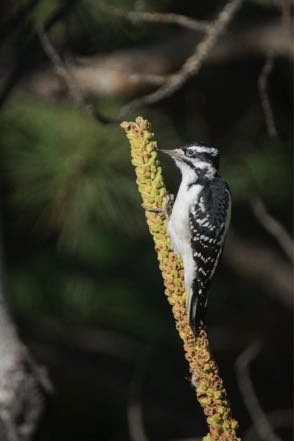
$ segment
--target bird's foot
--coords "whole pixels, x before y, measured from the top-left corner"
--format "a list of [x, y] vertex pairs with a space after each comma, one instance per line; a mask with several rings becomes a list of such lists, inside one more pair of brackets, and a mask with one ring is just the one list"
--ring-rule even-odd
[[174, 201], [175, 198], [173, 194], [167, 193], [167, 194], [163, 207], [159, 208], [159, 207], [152, 208], [146, 207], [144, 205], [144, 207], [146, 211], [155, 213], [159, 214], [163, 216], [167, 219], [169, 218], [173, 205]]

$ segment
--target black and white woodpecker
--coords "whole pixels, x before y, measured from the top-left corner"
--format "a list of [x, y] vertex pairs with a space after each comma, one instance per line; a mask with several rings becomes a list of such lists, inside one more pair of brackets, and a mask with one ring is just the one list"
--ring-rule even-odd
[[230, 222], [231, 212], [231, 197], [228, 185], [218, 174], [219, 164], [219, 153], [217, 149], [194, 143], [172, 150], [161, 150], [172, 158], [181, 172], [182, 180], [168, 222], [168, 230], [174, 251], [182, 257], [184, 268], [184, 275], [187, 298], [186, 305], [190, 325], [195, 335], [198, 335], [200, 323], [203, 322], [207, 304], [209, 285], [221, 255], [227, 230]]

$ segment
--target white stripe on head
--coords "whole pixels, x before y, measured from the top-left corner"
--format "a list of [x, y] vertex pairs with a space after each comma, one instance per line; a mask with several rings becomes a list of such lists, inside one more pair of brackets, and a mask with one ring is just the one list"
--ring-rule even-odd
[[209, 154], [213, 156], [217, 156], [219, 153], [217, 149], [215, 148], [199, 145], [190, 145], [189, 148], [192, 148], [199, 153], [205, 153]]

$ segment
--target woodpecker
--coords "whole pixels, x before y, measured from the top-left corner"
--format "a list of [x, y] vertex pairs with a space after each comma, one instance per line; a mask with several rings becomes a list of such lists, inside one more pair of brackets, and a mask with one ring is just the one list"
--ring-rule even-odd
[[194, 334], [198, 336], [200, 324], [204, 320], [207, 304], [209, 286], [221, 255], [231, 216], [231, 196], [228, 184], [218, 175], [219, 163], [219, 151], [215, 148], [208, 147], [201, 144], [194, 143], [172, 150], [161, 150], [172, 158], [181, 172], [182, 179], [168, 222], [168, 232], [170, 236], [173, 250], [182, 257], [184, 268], [184, 278], [187, 297], [186, 307], [190, 325]]

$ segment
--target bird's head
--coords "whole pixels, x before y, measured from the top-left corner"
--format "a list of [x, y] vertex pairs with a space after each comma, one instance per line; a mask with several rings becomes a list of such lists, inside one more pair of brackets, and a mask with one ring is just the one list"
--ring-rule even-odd
[[215, 148], [205, 146], [194, 143], [194, 144], [185, 145], [183, 147], [171, 150], [160, 150], [169, 155], [175, 162], [181, 171], [183, 176], [192, 174], [208, 178], [211, 178], [215, 176], [218, 170], [219, 166], [219, 151]]

